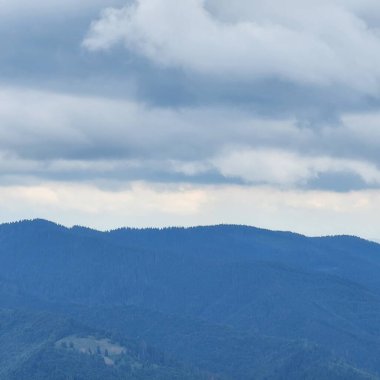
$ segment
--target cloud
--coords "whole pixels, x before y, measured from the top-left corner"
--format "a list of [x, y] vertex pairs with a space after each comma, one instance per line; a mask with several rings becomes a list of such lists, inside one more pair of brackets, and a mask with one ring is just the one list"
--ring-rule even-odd
[[[53, 215], [59, 213], [69, 220], [73, 220], [72, 215], [78, 215], [82, 218], [88, 219], [108, 215], [108, 222], [100, 224], [85, 222], [93, 227], [104, 228], [111, 222], [112, 218], [116, 217], [112, 225], [117, 226], [123, 217], [127, 219], [133, 215], [137, 220], [141, 218], [145, 220], [154, 214], [173, 218], [182, 216], [191, 217], [197, 214], [206, 200], [205, 192], [200, 188], [184, 185], [172, 186], [148, 185], [141, 182], [134, 182], [119, 191], [100, 189], [90, 185], [73, 183], [65, 184], [50, 181], [37, 185], [17, 185], [0, 187], [0, 195], [5, 204], [0, 213], [4, 215], [11, 214], [10, 218], [26, 219], [25, 210], [32, 211], [35, 216], [39, 215], [50, 219]], [[133, 223], [131, 218], [128, 223]]]
[[253, 224], [271, 228], [292, 229], [311, 234], [343, 232], [375, 237], [380, 233], [375, 220], [379, 203], [380, 175], [379, 50], [380, 2], [372, 0], [252, 0], [170, 0], [48, 1], [0, 0], [0, 178], [1, 220], [43, 217], [70, 224], [80, 223], [102, 228], [124, 225], [210, 224], [223, 222]]
[[260, 184], [260, 183], [285, 186], [298, 186], [307, 185], [308, 182], [312, 181], [316, 184], [319, 176], [325, 173], [338, 175], [343, 173], [347, 173], [358, 176], [362, 181], [368, 185], [380, 185], [380, 171], [373, 163], [362, 161], [357, 161], [350, 159], [343, 159], [324, 156], [302, 156], [293, 152], [281, 150], [265, 149], [260, 148], [256, 150], [245, 149], [243, 148], [223, 155], [217, 158], [213, 161], [222, 174], [228, 177], [240, 177], [244, 182]]
[[194, 0], [139, 0], [120, 8], [106, 8], [98, 20], [93, 22], [83, 45], [91, 50], [109, 49], [115, 45], [122, 44], [130, 50], [146, 57], [159, 66], [178, 68], [218, 79], [249, 81], [265, 78], [273, 78], [298, 84], [321, 87], [344, 86], [361, 93], [378, 94], [380, 79], [380, 38], [377, 20], [370, 17], [369, 10], [379, 7], [371, 1], [360, 4], [356, 1], [306, 1], [292, 0], [290, 4], [272, 0], [268, 3], [260, 0], [253, 1], [225, 2]]
[[[305, 86], [300, 82], [287, 82], [272, 77], [247, 75], [243, 71], [241, 75], [219, 75], [201, 73], [187, 68], [159, 64], [134, 49], [125, 49], [122, 45], [108, 50], [95, 53], [81, 47], [81, 43], [92, 20], [97, 18], [102, 7], [117, 7], [127, 2], [120, 0], [112, 0], [105, 2], [74, 2], [39, 1], [32, 3], [18, 0], [14, 2], [6, 1], [6, 5], [0, 10], [0, 43], [2, 47], [0, 66], [0, 83], [12, 86], [19, 86], [64, 93], [73, 93], [85, 96], [93, 96], [124, 99], [133, 99], [150, 105], [170, 107], [228, 106], [251, 109], [263, 116], [272, 117], [297, 117], [306, 124], [317, 125], [326, 120], [338, 120], [340, 111], [364, 109], [378, 106], [378, 101], [370, 100], [362, 93], [337, 86]], [[218, 3], [218, 11], [211, 9], [211, 3], [206, 1], [206, 8], [215, 20], [221, 19], [221, 23], [233, 24], [239, 21], [233, 20], [232, 1], [224, 13], [229, 15], [229, 19], [224, 20], [225, 16], [221, 14], [223, 2]], [[237, 8], [242, 5], [242, 1], [233, 2]], [[11, 15], [1, 13], [7, 9], [12, 10]], [[247, 10], [239, 14], [250, 14]]]
[[0, 99], [2, 106], [0, 110], [0, 147], [5, 151], [11, 152], [25, 159], [62, 159], [69, 158], [74, 160], [89, 159], [134, 159], [142, 158], [156, 160], [164, 159], [169, 160], [188, 161], [212, 156], [225, 145], [230, 143], [251, 140], [260, 137], [260, 141], [280, 140], [292, 134], [296, 138], [298, 133], [293, 120], [284, 119], [280, 120], [254, 117], [243, 110], [214, 107], [178, 108], [152, 107], [133, 100], [121, 100], [98, 97], [89, 97], [23, 89], [6, 88], [0, 90]]
[[18, 16], [28, 13], [30, 16], [30, 12], [37, 14], [45, 13], [76, 12], [93, 9], [98, 9], [103, 6], [117, 6], [123, 3], [119, 0], [83, 0], [79, 1], [73, 0], [60, 1], [52, 0], [36, 0], [32, 2], [25, 0], [1, 0], [0, 5], [0, 17], [5, 16], [10, 16], [18, 14]]
[[76, 182], [91, 182], [103, 187], [117, 187], [138, 180], [149, 182], [202, 184], [250, 184], [309, 189], [323, 188], [343, 190], [339, 178], [345, 177], [345, 190], [380, 187], [380, 159], [377, 148], [377, 138], [373, 130], [380, 121], [380, 116], [372, 113], [344, 115], [339, 126], [326, 124], [322, 129], [300, 127], [297, 119], [262, 118], [244, 109], [213, 107], [168, 108], [154, 107], [132, 100], [122, 100], [81, 96], [13, 88], [2, 88], [0, 92], [0, 157], [1, 183], [35, 183], [46, 180], [56, 180]]
[[0, 195], [2, 202], [0, 217], [2, 221], [11, 221], [19, 219], [38, 217], [48, 218], [66, 225], [80, 224], [102, 229], [116, 228], [122, 226], [153, 226], [182, 225], [186, 226], [225, 223], [245, 224], [283, 230], [293, 230], [312, 235], [337, 233], [356, 234], [369, 238], [374, 238], [380, 234], [377, 216], [380, 211], [380, 192], [373, 190], [349, 192], [344, 194], [325, 191], [312, 191], [280, 190], [272, 187], [252, 186], [245, 187], [228, 185], [214, 186], [174, 184], [169, 186], [160, 184], [139, 182], [132, 183], [126, 188], [117, 191], [97, 188], [87, 184], [50, 182], [38, 185], [0, 187]]

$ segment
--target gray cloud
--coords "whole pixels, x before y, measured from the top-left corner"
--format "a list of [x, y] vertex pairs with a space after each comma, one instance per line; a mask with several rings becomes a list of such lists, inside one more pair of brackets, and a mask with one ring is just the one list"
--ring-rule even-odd
[[[287, 81], [324, 87], [339, 85], [364, 93], [377, 94], [379, 90], [380, 74], [380, 40], [377, 25], [369, 27], [364, 11], [376, 6], [371, 2], [364, 5], [354, 1], [348, 4], [340, 1], [305, 1], [293, 0], [285, 6], [278, 1], [266, 2], [261, 1], [229, 3], [212, 1], [207, 11], [207, 1], [187, 0], [179, 2], [175, 0], [141, 0], [121, 8], [109, 8], [104, 11], [100, 19], [93, 23], [84, 44], [90, 50], [108, 49], [120, 43], [164, 67], [177, 67], [197, 73], [202, 73], [217, 79], [227, 76], [241, 81], [267, 77], [273, 77]], [[225, 15], [231, 14], [236, 16], [225, 20], [217, 19], [213, 13]]]
[[245, 1], [155, 0], [95, 2], [67, 2], [56, 7], [52, 2], [36, 2], [34, 11], [22, 0], [7, 3], [0, 14], [2, 57], [0, 64], [0, 168], [3, 183], [45, 180], [78, 181], [95, 181], [100, 185], [133, 181], [253, 185], [268, 185], [284, 188], [347, 190], [379, 187], [380, 156], [378, 152], [380, 115], [376, 113], [379, 105], [380, 56], [377, 12], [379, 7], [374, 1], [292, 1], [285, 6], [279, 1]]
[[[378, 108], [378, 98], [368, 99], [367, 95], [359, 91], [349, 91], [339, 86], [323, 86], [287, 81], [277, 77], [255, 77], [254, 81], [245, 77], [241, 79], [235, 75], [210, 75], [206, 73], [190, 71], [181, 67], [165, 67], [132, 49], [125, 49], [121, 46], [102, 52], [88, 52], [80, 46], [92, 20], [97, 18], [102, 6], [117, 7], [126, 2], [119, 0], [111, 0], [105, 3], [87, 2], [77, 5], [70, 1], [65, 5], [48, 2], [36, 3], [35, 10], [30, 10], [27, 3], [20, 0], [14, 4], [7, 1], [7, 6], [17, 17], [0, 15], [0, 41], [2, 48], [2, 57], [0, 61], [0, 83], [10, 86], [16, 85], [52, 91], [124, 99], [132, 98], [152, 105], [168, 107], [214, 106], [223, 105], [246, 108], [271, 117], [278, 115], [282, 117], [295, 116], [305, 124], [317, 124], [327, 118], [338, 119], [340, 112], [349, 109]], [[213, 18], [222, 18], [223, 5], [221, 1], [217, 12], [213, 7]], [[224, 14], [233, 14], [232, 10], [227, 7]], [[211, 7], [213, 3], [207, 2], [206, 6]]]
[[238, 223], [254, 224], [277, 229], [291, 229], [306, 233], [355, 233], [372, 238], [380, 235], [376, 220], [380, 203], [380, 140], [379, 47], [380, 3], [376, 0], [236, 0], [172, 0], [46, 1], [4, 0], [0, 12], [0, 220], [43, 217], [69, 224], [83, 223], [103, 229], [127, 224], [140, 226], [177, 224]]
[[[12, 176], [18, 181], [23, 177], [29, 177], [75, 181], [92, 180], [101, 183], [107, 180], [125, 183], [136, 180], [163, 182], [262, 184], [284, 187], [316, 188], [329, 186], [333, 189], [338, 187], [323, 179], [335, 172], [338, 182], [342, 175], [358, 179], [369, 187], [378, 187], [380, 183], [379, 157], [374, 153], [380, 135], [374, 133], [380, 114], [364, 114], [344, 115], [339, 126], [328, 124], [318, 129], [301, 127], [297, 119], [263, 118], [246, 110], [222, 107], [172, 108], [151, 107], [132, 100], [114, 100], [105, 98], [76, 96], [9, 88], [0, 91], [1, 108], [0, 113], [0, 167], [3, 177], [8, 182]], [[356, 188], [357, 182], [352, 181], [352, 188]], [[353, 151], [347, 147], [357, 145]]]

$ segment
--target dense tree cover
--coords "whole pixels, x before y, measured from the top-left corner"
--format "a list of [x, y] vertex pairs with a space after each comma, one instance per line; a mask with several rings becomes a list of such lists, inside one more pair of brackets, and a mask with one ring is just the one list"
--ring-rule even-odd
[[89, 324], [95, 326], [101, 326], [109, 331], [122, 332], [129, 337], [138, 337], [166, 350], [170, 354], [189, 364], [208, 369], [217, 374], [223, 374], [233, 379], [279, 379], [283, 378], [300, 379], [308, 378], [308, 373], [318, 379], [326, 378], [326, 374], [335, 379], [358, 379], [373, 378], [367, 374], [361, 373], [351, 366], [335, 357], [317, 345], [302, 341], [271, 337], [255, 334], [247, 334], [227, 326], [212, 324], [200, 320], [175, 316], [132, 307], [92, 308], [72, 306], [69, 312]]
[[[120, 334], [108, 334], [104, 331], [91, 329], [70, 319], [63, 318], [51, 313], [0, 310], [0, 379], [19, 380], [90, 380], [142, 380], [146, 379], [161, 380], [172, 379], [177, 380], [210, 379], [209, 375], [203, 374], [199, 371], [186, 368], [144, 343], [127, 339]], [[102, 356], [95, 352], [82, 353], [73, 349], [67, 345], [61, 345], [57, 347], [57, 341], [68, 336], [89, 337], [115, 339], [126, 348], [126, 352], [118, 355], [118, 359], [113, 366], [106, 365]]]
[[[124, 229], [104, 233], [79, 227], [68, 229], [42, 220], [0, 225], [0, 307], [29, 310], [45, 310], [80, 321], [91, 328], [106, 330], [108, 334], [120, 334], [156, 347], [164, 358], [171, 357], [193, 369], [191, 376], [201, 376], [196, 367], [221, 378], [244, 379], [320, 379], [358, 379], [375, 378], [380, 371], [380, 275], [380, 246], [354, 237], [307, 238], [297, 234], [274, 232], [241, 226], [226, 226], [138, 230]], [[53, 362], [76, 361], [80, 367], [81, 359], [71, 353], [59, 353], [54, 350], [43, 354]], [[83, 366], [96, 367], [95, 358], [87, 358]], [[32, 360], [28, 364], [34, 368], [36, 362]], [[175, 378], [173, 372], [167, 379]]]

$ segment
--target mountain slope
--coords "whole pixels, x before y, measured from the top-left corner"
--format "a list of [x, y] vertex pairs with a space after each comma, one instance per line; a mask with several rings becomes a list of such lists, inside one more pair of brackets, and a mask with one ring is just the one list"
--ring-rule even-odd
[[[293, 368], [292, 363], [297, 363], [300, 371], [302, 362], [314, 374], [327, 369], [334, 372], [337, 379], [343, 372], [348, 379], [350, 371], [360, 378], [361, 374], [354, 367], [370, 372], [380, 372], [378, 360], [380, 353], [380, 294], [379, 280], [380, 250], [379, 245], [351, 237], [309, 238], [300, 235], [235, 226], [221, 226], [184, 229], [144, 230], [124, 229], [104, 233], [78, 227], [70, 229], [40, 220], [0, 226], [0, 302], [11, 307], [50, 309], [64, 313], [65, 308], [75, 318], [88, 317], [87, 321], [97, 328], [102, 327], [100, 321], [114, 332], [122, 332], [132, 337], [143, 336], [147, 341], [191, 364], [237, 378], [238, 371], [262, 371], [272, 378]], [[210, 328], [203, 328], [204, 335], [200, 336], [195, 333], [200, 319]], [[139, 316], [141, 323], [129, 316], [133, 309], [147, 311]], [[218, 362], [216, 352], [220, 353], [223, 359], [235, 372], [230, 371]], [[185, 334], [187, 323], [178, 322], [184, 320], [192, 326], [190, 338]], [[182, 339], [189, 348], [175, 344]], [[96, 310], [96, 318], [91, 318], [91, 310]], [[123, 324], [122, 320], [129, 320], [130, 326]], [[162, 324], [154, 323], [157, 318], [162, 320]], [[218, 342], [224, 345], [221, 351]], [[275, 367], [279, 372], [271, 372]]]
[[124, 338], [119, 333], [117, 341], [114, 335], [108, 334], [102, 331], [88, 328], [72, 320], [43, 312], [32, 312], [5, 310], [0, 310], [0, 379], [4, 380], [63, 379], [100, 379], [130, 380], [145, 379], [204, 379], [209, 378], [197, 371], [186, 369], [170, 360], [166, 359], [164, 355], [146, 345]]
[[[314, 377], [318, 372], [321, 378], [376, 378], [366, 374], [362, 373], [348, 364], [338, 360], [330, 353], [314, 344], [298, 340], [291, 340], [265, 336], [258, 334], [247, 334], [226, 326], [213, 324], [199, 320], [174, 316], [133, 307], [91, 308], [72, 306], [69, 312], [92, 326], [104, 326], [110, 331], [124, 332], [125, 335], [146, 341], [191, 365], [229, 376], [233, 379], [272, 379], [283, 378], [302, 379], [313, 373]], [[321, 376], [322, 372], [328, 376]]]

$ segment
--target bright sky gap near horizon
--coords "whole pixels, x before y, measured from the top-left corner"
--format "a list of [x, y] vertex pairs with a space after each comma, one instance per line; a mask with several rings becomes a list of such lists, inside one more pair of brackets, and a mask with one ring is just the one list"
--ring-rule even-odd
[[380, 2], [376, 0], [236, 0], [114, 0], [50, 1], [0, 0], [0, 222], [34, 218], [45, 218], [67, 225], [80, 224], [102, 229], [124, 226], [184, 226], [225, 223], [247, 224], [265, 228], [291, 230], [311, 235], [349, 233], [380, 241], [380, 118]]

